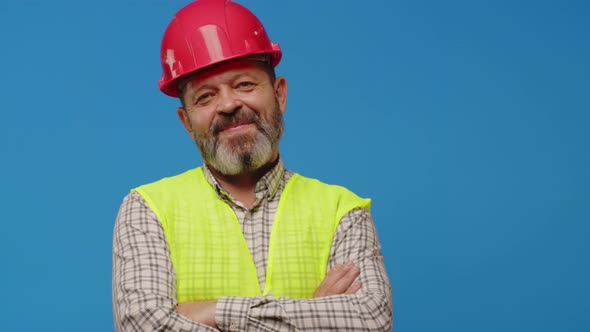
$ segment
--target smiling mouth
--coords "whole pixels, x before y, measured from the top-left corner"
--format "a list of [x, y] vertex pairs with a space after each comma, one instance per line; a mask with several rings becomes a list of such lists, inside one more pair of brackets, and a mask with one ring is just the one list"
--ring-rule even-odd
[[224, 132], [229, 133], [233, 132], [237, 132], [246, 129], [252, 125], [254, 125], [254, 123], [249, 121], [244, 121], [246, 122], [240, 122], [234, 123], [222, 128], [219, 133]]

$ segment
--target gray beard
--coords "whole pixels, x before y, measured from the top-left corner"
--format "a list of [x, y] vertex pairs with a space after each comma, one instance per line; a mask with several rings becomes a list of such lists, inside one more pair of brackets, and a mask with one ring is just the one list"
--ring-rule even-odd
[[203, 158], [208, 165], [224, 175], [236, 175], [248, 171], [252, 171], [257, 169], [270, 162], [273, 155], [274, 145], [265, 135], [258, 131], [253, 142], [246, 142], [246, 140], [250, 141], [253, 140], [249, 137], [245, 139], [241, 138], [234, 139], [239, 145], [252, 145], [247, 151], [238, 151], [234, 147], [223, 144], [217, 144], [219, 141], [213, 142], [208, 141], [199, 147]]
[[277, 104], [269, 120], [261, 118], [257, 115], [253, 115], [257, 129], [256, 135], [253, 137], [250, 135], [244, 135], [228, 139], [222, 144], [218, 137], [218, 130], [214, 128], [207, 133], [193, 137], [196, 143], [206, 164], [222, 174], [227, 175], [236, 175], [244, 172], [253, 171], [261, 167], [270, 162], [276, 149], [283, 131], [283, 127], [282, 114], [279, 109]]

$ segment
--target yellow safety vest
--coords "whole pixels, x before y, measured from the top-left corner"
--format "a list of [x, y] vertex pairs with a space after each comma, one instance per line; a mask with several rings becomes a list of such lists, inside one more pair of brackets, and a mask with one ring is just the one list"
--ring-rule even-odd
[[279, 202], [272, 228], [269, 244], [265, 289], [261, 292], [255, 266], [233, 208], [218, 197], [214, 189], [207, 181], [200, 167], [181, 174], [132, 189], [141, 195], [155, 213], [163, 227], [169, 247], [173, 264], [176, 271], [177, 301], [181, 302], [214, 299], [224, 296], [253, 296], [271, 294], [276, 298], [286, 296], [292, 298], [311, 298], [326, 274], [328, 260], [335, 231], [341, 218], [353, 208], [370, 208], [370, 200], [360, 198], [343, 187], [324, 184], [317, 180], [294, 174], [286, 185]]

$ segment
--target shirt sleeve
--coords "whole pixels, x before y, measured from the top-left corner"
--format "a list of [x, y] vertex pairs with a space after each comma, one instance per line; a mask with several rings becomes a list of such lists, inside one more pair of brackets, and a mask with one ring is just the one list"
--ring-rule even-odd
[[333, 242], [329, 263], [329, 268], [352, 259], [361, 271], [359, 278], [363, 286], [355, 295], [338, 295], [312, 299], [300, 299], [282, 298], [276, 299], [271, 296], [259, 296], [254, 298], [236, 297], [222, 297], [217, 301], [216, 320], [219, 329], [226, 331], [318, 331], [322, 330], [347, 331], [391, 331], [393, 320], [393, 311], [390, 281], [387, 276], [375, 227], [369, 211], [365, 209], [355, 209], [344, 216], [339, 225]]
[[121, 206], [115, 223], [113, 239], [113, 247], [112, 294], [115, 328], [116, 332], [147, 331], [182, 331], [187, 332], [214, 331], [218, 330], [192, 320], [176, 313], [176, 286], [175, 273], [163, 229], [156, 216], [143, 199], [138, 193], [133, 192], [125, 197]]

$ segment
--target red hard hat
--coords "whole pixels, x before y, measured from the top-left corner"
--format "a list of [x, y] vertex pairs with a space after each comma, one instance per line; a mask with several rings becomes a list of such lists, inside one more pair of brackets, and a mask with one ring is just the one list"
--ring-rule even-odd
[[211, 65], [232, 59], [257, 54], [270, 54], [271, 64], [274, 68], [279, 62], [282, 55], [279, 45], [272, 42], [269, 38], [262, 24], [254, 14], [245, 7], [229, 0], [197, 0], [180, 9], [167, 27], [162, 40], [161, 49], [162, 77], [158, 82], [160, 90], [171, 97], [179, 97], [178, 87], [175, 81], [179, 78]]

